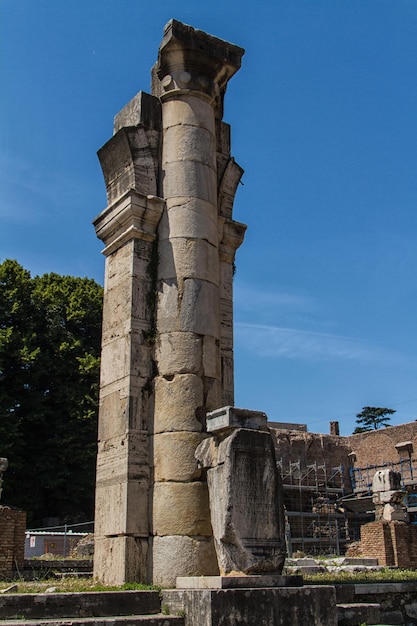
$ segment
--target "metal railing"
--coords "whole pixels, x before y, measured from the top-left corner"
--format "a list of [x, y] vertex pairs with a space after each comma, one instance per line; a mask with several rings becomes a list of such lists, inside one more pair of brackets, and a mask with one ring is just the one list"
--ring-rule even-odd
[[63, 553], [64, 559], [67, 555], [69, 539], [74, 536], [74, 529], [78, 529], [75, 532], [87, 534], [94, 532], [94, 521], [91, 521], [82, 523], [58, 525], [33, 529], [26, 529], [26, 536], [30, 538], [31, 535], [44, 534], [52, 534], [63, 535]]

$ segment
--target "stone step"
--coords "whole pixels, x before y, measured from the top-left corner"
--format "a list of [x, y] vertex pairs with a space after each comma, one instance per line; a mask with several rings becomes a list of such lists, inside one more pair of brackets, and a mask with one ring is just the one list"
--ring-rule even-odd
[[1, 620], [1, 626], [184, 626], [184, 617], [159, 614], [146, 616], [147, 615], [132, 615], [118, 616], [74, 618], [70, 617], [64, 618], [38, 619], [29, 619]]
[[337, 604], [337, 608], [338, 626], [357, 626], [360, 624], [364, 623], [368, 626], [381, 624], [380, 604], [374, 603], [350, 603], [348, 604]]
[[22, 626], [22, 619], [29, 620], [43, 619], [62, 620], [62, 618], [71, 618], [72, 622], [76, 618], [86, 618], [93, 617], [98, 618], [111, 616], [152, 615], [161, 614], [161, 604], [159, 592], [155, 590], [144, 591], [85, 592], [73, 593], [62, 593], [8, 594], [0, 595], [0, 621], [3, 625], [3, 620], [11, 620], [19, 618]]

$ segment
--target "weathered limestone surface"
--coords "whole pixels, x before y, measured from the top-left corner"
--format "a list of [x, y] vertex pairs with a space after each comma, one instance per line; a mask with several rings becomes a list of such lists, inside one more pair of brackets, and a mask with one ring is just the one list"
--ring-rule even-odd
[[167, 480], [181, 482], [192, 481], [201, 478], [202, 471], [198, 466], [196, 459], [194, 457], [194, 452], [196, 448], [206, 436], [204, 433], [174, 432], [168, 432], [156, 437], [154, 443], [154, 453], [155, 481], [159, 482], [163, 482]]
[[204, 400], [204, 387], [203, 382], [200, 377], [194, 374], [179, 374], [172, 377], [158, 377], [155, 381], [155, 408], [154, 431], [156, 434], [164, 432], [202, 432], [202, 422], [198, 418], [197, 409], [203, 406]]
[[153, 522], [155, 535], [163, 536], [172, 535], [188, 536], [193, 537], [202, 536], [209, 537], [211, 533], [208, 492], [207, 483], [198, 481], [183, 483], [170, 481], [172, 482], [156, 482], [154, 486], [154, 499]]
[[152, 96], [140, 91], [114, 119], [114, 135], [98, 152], [106, 185], [108, 206], [94, 221], [97, 236], [104, 242], [106, 259], [97, 473], [95, 576], [110, 583], [140, 580], [172, 585], [178, 575], [218, 574], [211, 529], [206, 481], [193, 453], [206, 435], [205, 414], [227, 402], [233, 404], [233, 351], [232, 286], [234, 257], [247, 227], [232, 220], [233, 199], [243, 171], [230, 155], [230, 128], [222, 122], [224, 93], [228, 81], [239, 68], [244, 50], [173, 20], [167, 24], [152, 79]]
[[193, 333], [177, 332], [161, 334], [156, 346], [156, 362], [159, 374], [163, 377], [179, 374], [198, 374], [201, 366], [202, 352], [202, 338], [197, 336]]
[[161, 110], [160, 100], [143, 92], [139, 92], [114, 119], [114, 136], [99, 150], [98, 154], [106, 183], [107, 197], [109, 204], [121, 196], [127, 190], [134, 189], [148, 195], [158, 195], [159, 157]]
[[[162, 101], [162, 132], [161, 189], [166, 205], [158, 230], [161, 260], [158, 269], [158, 284], [159, 294], [157, 316], [159, 339], [156, 351], [158, 374], [155, 380], [154, 449], [155, 466], [153, 500], [154, 567], [152, 580], [163, 584], [189, 572], [190, 566], [177, 551], [183, 549], [183, 537], [189, 537], [196, 553], [198, 544], [211, 553], [208, 561], [216, 572], [206, 483], [195, 465], [194, 450], [203, 437], [198, 434], [205, 430], [205, 413], [221, 405], [222, 381], [220, 302], [220, 246], [222, 235], [219, 225], [217, 158], [217, 132], [222, 112], [222, 93], [228, 80], [239, 69], [242, 50], [172, 20], [167, 26], [154, 73], [153, 93]], [[191, 560], [191, 569], [197, 574], [206, 573], [207, 563]], [[174, 460], [161, 460], [171, 441]], [[157, 552], [171, 550], [168, 566]], [[175, 438], [167, 433], [176, 433]]]
[[226, 406], [211, 412], [207, 414], [207, 432], [232, 434], [229, 432], [234, 428], [241, 428], [258, 430], [262, 429], [267, 431], [267, 417], [265, 413], [251, 410], [237, 408], [229, 406]]
[[[151, 485], [150, 468], [152, 462], [149, 445], [149, 427], [153, 402], [151, 387], [153, 374], [151, 337], [154, 332], [153, 283], [156, 231], [164, 205], [162, 199], [141, 193], [155, 190], [153, 180], [157, 173], [150, 148], [143, 141], [143, 126], [129, 131], [133, 146], [135, 132], [139, 135], [135, 152], [127, 151], [122, 158], [118, 141], [110, 140], [100, 154], [108, 191], [109, 207], [94, 220], [97, 235], [105, 242], [106, 268], [103, 320], [96, 497], [94, 573], [96, 577], [109, 584], [121, 584], [127, 581], [150, 579], [148, 559], [150, 527], [149, 497]], [[140, 182], [133, 182], [138, 159], [149, 166], [142, 170]], [[125, 177], [122, 162], [130, 168], [132, 176]]]
[[145, 580], [148, 566], [149, 548], [149, 543], [148, 536], [144, 537], [139, 537], [131, 535], [99, 536], [95, 534], [94, 549], [94, 573], [106, 584], [117, 585], [121, 585], [128, 581], [136, 581]]
[[[219, 435], [205, 439], [196, 450], [195, 454], [202, 468], [206, 469], [210, 498], [211, 521], [220, 572], [223, 576], [237, 571], [245, 574], [262, 573], [282, 573], [285, 556], [283, 497], [280, 476], [277, 468], [272, 437], [268, 431], [257, 430], [266, 420], [266, 415], [227, 407], [223, 410], [210, 413], [210, 421], [216, 422], [208, 428]], [[242, 423], [253, 423], [256, 428], [236, 428], [240, 412], [242, 416]]]
[[153, 539], [153, 574], [154, 580], [165, 580], [165, 587], [175, 587], [176, 572], [181, 571], [183, 576], [199, 576], [202, 569], [202, 564], [204, 564], [204, 569], [209, 576], [218, 574], [218, 566], [212, 540], [208, 537], [195, 536], [197, 537], [176, 535], [172, 536], [160, 536], [156, 535]]

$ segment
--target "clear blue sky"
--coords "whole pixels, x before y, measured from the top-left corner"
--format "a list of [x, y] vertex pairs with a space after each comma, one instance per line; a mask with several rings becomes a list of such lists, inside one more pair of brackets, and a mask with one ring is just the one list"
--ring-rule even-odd
[[396, 409], [392, 424], [417, 419], [417, 317], [417, 0], [227, 0], [157, 0], [0, 0], [0, 34], [2, 105], [0, 132], [1, 197], [0, 202], [0, 260], [15, 258], [35, 275], [50, 272], [93, 277], [102, 283], [105, 263], [91, 221], [106, 205], [104, 184], [96, 152], [111, 136], [113, 116], [140, 90], [149, 91], [150, 73], [166, 22], [173, 17], [246, 48], [241, 71], [230, 82], [226, 98], [225, 120], [232, 125], [233, 155], [246, 172], [235, 201], [234, 218], [249, 225], [245, 241], [238, 253], [235, 283], [235, 350], [236, 406], [265, 411], [270, 420], [307, 423], [310, 431], [328, 432], [328, 420], [339, 419], [342, 434], [351, 434], [357, 414], [364, 405], [385, 406]]

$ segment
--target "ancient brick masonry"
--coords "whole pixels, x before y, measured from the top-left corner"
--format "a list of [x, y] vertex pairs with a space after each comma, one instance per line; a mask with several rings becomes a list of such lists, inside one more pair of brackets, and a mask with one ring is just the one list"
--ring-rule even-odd
[[18, 569], [23, 568], [24, 562], [24, 553], [26, 522], [26, 512], [5, 506], [0, 506], [0, 577], [6, 577]]
[[377, 558], [380, 566], [395, 566], [406, 569], [413, 569], [417, 568], [417, 530], [415, 526], [409, 525], [403, 522], [393, 521], [391, 522], [373, 522], [366, 524], [361, 527], [361, 534], [362, 556], [366, 557]]

